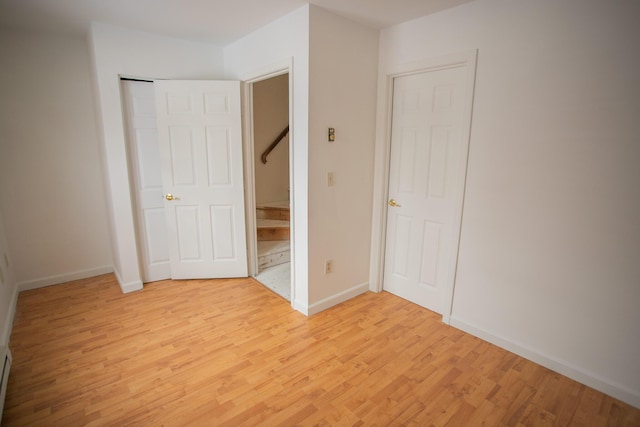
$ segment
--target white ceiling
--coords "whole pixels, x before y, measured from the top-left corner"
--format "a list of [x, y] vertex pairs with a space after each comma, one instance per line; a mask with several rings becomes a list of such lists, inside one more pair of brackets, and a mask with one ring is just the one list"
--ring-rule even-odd
[[310, 2], [333, 12], [374, 28], [382, 28], [472, 1], [468, 0], [0, 0], [0, 27], [22, 28], [27, 30], [80, 35], [85, 34], [92, 21], [175, 37], [216, 43], [222, 45], [229, 43], [278, 18]]

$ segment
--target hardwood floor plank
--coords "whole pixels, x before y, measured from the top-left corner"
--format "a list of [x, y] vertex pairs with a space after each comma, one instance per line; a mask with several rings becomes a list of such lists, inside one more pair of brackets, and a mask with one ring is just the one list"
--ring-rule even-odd
[[640, 426], [639, 410], [454, 328], [442, 324], [436, 314], [387, 293], [361, 295], [309, 318], [291, 309], [288, 303], [251, 279], [163, 281], [146, 285], [142, 291], [123, 296], [112, 274], [20, 293], [10, 344], [14, 356], [2, 422], [3, 426], [43, 425], [54, 426], [154, 425], [175, 426], [207, 425], [248, 426], [264, 425], [341, 426], [387, 425], [446, 426]]

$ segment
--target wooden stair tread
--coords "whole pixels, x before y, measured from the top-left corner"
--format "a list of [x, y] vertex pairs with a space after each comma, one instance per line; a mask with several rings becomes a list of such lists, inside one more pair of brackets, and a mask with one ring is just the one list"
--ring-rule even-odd
[[290, 220], [290, 212], [288, 207], [284, 208], [272, 207], [258, 207], [256, 210], [256, 218], [262, 219]]
[[271, 202], [261, 203], [256, 207], [259, 209], [289, 209], [289, 201], [278, 201], [276, 202]]
[[264, 206], [259, 206], [255, 209], [259, 210], [272, 211], [289, 211], [289, 207], [282, 207]]
[[[275, 202], [258, 206], [256, 210], [257, 230], [257, 241], [288, 241], [290, 238], [290, 213], [288, 203], [286, 200], [285, 202]], [[286, 258], [288, 259], [288, 254]]]
[[258, 257], [289, 251], [290, 251], [290, 244], [289, 240], [279, 240], [275, 241], [258, 241]]
[[266, 219], [260, 218], [258, 219], [257, 220], [257, 227], [260, 228], [289, 228], [290, 226], [290, 222], [286, 220]]

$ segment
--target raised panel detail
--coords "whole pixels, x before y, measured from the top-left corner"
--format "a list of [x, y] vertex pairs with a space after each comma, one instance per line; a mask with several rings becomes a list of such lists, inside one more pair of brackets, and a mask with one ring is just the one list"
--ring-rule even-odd
[[190, 186], [195, 185], [196, 181], [195, 150], [195, 144], [193, 131], [190, 127], [178, 126], [174, 126], [169, 128], [170, 139], [171, 161], [173, 181], [173, 186]]
[[166, 110], [168, 114], [182, 114], [191, 113], [193, 110], [193, 105], [191, 96], [187, 94], [168, 93], [166, 99]]
[[155, 99], [152, 97], [142, 97], [134, 96], [131, 103], [132, 105], [132, 112], [134, 117], [150, 117], [155, 119]]
[[227, 128], [207, 127], [206, 133], [207, 160], [209, 183], [210, 186], [219, 186], [232, 185], [230, 165], [232, 164], [231, 159], [229, 131]]
[[205, 114], [228, 114], [230, 111], [230, 104], [229, 99], [227, 95], [223, 93], [216, 93], [208, 92], [204, 94], [204, 102]]
[[407, 278], [409, 274], [409, 262], [411, 235], [411, 231], [412, 219], [409, 217], [398, 215], [395, 225], [395, 232], [394, 251], [393, 274]]
[[429, 160], [428, 175], [427, 196], [441, 198], [445, 196], [448, 161], [448, 154], [450, 142], [451, 129], [447, 127], [433, 127], [431, 131], [430, 153]]
[[403, 100], [402, 105], [404, 113], [410, 113], [419, 111], [420, 100], [420, 96], [419, 92], [413, 91], [403, 91], [402, 94]]
[[455, 86], [451, 85], [443, 85], [441, 86], [436, 86], [433, 91], [433, 112], [443, 112], [450, 111], [454, 108]]
[[178, 241], [178, 257], [180, 261], [198, 261], [202, 259], [201, 250], [201, 234], [199, 223], [198, 206], [178, 206], [175, 208], [176, 218], [176, 225]]
[[442, 228], [442, 224], [434, 223], [435, 222], [425, 221], [423, 227], [422, 246], [420, 276], [420, 284], [435, 287], [437, 286], [438, 260], [441, 238]]
[[158, 189], [162, 187], [161, 162], [157, 139], [157, 129], [135, 129], [135, 141], [137, 153], [139, 176], [139, 180], [140, 190], [147, 190]]
[[169, 256], [167, 236], [166, 232], [165, 213], [163, 207], [147, 209], [143, 210], [144, 224], [147, 244], [148, 264], [153, 265], [169, 261]]
[[401, 138], [400, 142], [401, 148], [399, 152], [400, 154], [399, 169], [398, 190], [401, 192], [414, 192], [414, 186], [415, 164], [417, 130], [410, 128], [403, 128], [401, 131]]
[[223, 260], [232, 260], [236, 258], [236, 252], [234, 244], [235, 240], [234, 235], [235, 224], [234, 223], [233, 206], [229, 205], [215, 205], [210, 207], [210, 213], [213, 238], [213, 257], [214, 261]]

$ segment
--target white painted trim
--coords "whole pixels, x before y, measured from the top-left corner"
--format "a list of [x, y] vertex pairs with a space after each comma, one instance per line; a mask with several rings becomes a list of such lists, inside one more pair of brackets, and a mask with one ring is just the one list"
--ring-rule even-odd
[[138, 291], [143, 289], [143, 282], [140, 280], [133, 281], [128, 283], [123, 283], [123, 282], [118, 272], [114, 270], [113, 272], [120, 287], [123, 294]]
[[[462, 179], [457, 196], [455, 217], [457, 226], [456, 225], [453, 238], [454, 246], [450, 255], [453, 261], [449, 267], [448, 278], [449, 276], [448, 292], [444, 294], [443, 315], [443, 322], [449, 324], [452, 312], [458, 261], [459, 257], [460, 239], [464, 208], [464, 197], [466, 190], [466, 186], [472, 119], [474, 92], [475, 94], [475, 82], [477, 63], [477, 50], [473, 50], [460, 54], [463, 64], [466, 68], [467, 77], [466, 87], [468, 91], [465, 101], [464, 111], [462, 121], [462, 132], [463, 150]], [[450, 59], [456, 60], [457, 55]]]
[[309, 316], [310, 315], [308, 306], [292, 299], [291, 304], [293, 309], [305, 315], [305, 316]]
[[620, 384], [604, 379], [593, 373], [579, 368], [564, 360], [553, 357], [521, 344], [511, 339], [505, 338], [486, 330], [474, 326], [455, 316], [451, 316], [450, 321], [450, 325], [463, 331], [473, 335], [545, 367], [604, 393], [627, 403], [637, 408], [640, 408], [640, 394], [636, 391], [630, 389]]
[[296, 228], [295, 214], [294, 167], [294, 143], [295, 139], [294, 118], [294, 92], [293, 83], [294, 79], [293, 56], [257, 69], [244, 75], [242, 79], [248, 88], [245, 92], [245, 116], [243, 121], [245, 128], [245, 139], [244, 143], [245, 151], [245, 204], [251, 211], [246, 217], [247, 227], [253, 227], [247, 230], [247, 244], [250, 262], [255, 263], [249, 275], [255, 276], [258, 272], [255, 208], [255, 180], [254, 159], [253, 110], [253, 99], [252, 92], [254, 83], [285, 74], [288, 74], [289, 96], [289, 169], [290, 225], [291, 281], [290, 285], [291, 305], [294, 309], [308, 315], [308, 307], [296, 302], [295, 282], [296, 254], [295, 236]]
[[383, 286], [386, 234], [388, 187], [390, 162], [391, 114], [393, 80], [391, 76], [387, 75], [379, 77], [376, 126], [376, 135], [374, 159], [374, 180], [372, 214], [372, 221], [370, 261], [370, 290], [374, 292], [382, 292]]
[[308, 315], [312, 315], [332, 307], [366, 292], [369, 291], [369, 284], [368, 282], [353, 287], [338, 293], [312, 304], [308, 308]]
[[76, 271], [74, 272], [27, 281], [18, 283], [17, 286], [20, 292], [22, 291], [40, 288], [48, 286], [55, 285], [71, 281], [83, 279], [100, 275], [114, 272], [113, 266], [109, 265], [110, 266], [103, 266], [90, 269]]
[[464, 176], [462, 180], [462, 189], [458, 197], [455, 216], [459, 219], [453, 239], [455, 243], [453, 253], [455, 260], [450, 267], [448, 289], [444, 296], [442, 319], [444, 323], [449, 323], [452, 310], [462, 216], [470, 135], [477, 55], [477, 49], [395, 65], [381, 71], [378, 80], [377, 128], [376, 133], [374, 173], [374, 195], [372, 217], [372, 239], [370, 255], [371, 259], [369, 283], [371, 292], [380, 292], [383, 288], [387, 212], [386, 203], [388, 196], [388, 188], [390, 165], [393, 81], [397, 77], [463, 66], [467, 68], [467, 86], [470, 90], [466, 99], [463, 134], [463, 139], [466, 143], [464, 149]]
[[287, 73], [291, 73], [293, 68], [293, 57], [288, 57], [263, 66], [246, 73], [241, 76], [241, 80], [247, 83], [254, 83]]
[[0, 421], [1, 421], [3, 412], [5, 399], [8, 386], [8, 379], [10, 374], [10, 370], [12, 363], [12, 354], [9, 348], [7, 347], [0, 350], [0, 367], [1, 365], [0, 372], [2, 374], [2, 378], [0, 380], [1, 387], [0, 390]]
[[0, 346], [8, 346], [9, 342], [16, 311], [18, 295], [19, 291], [17, 286], [15, 286], [9, 307], [6, 314], [4, 325], [4, 329], [5, 330], [1, 331], [2, 335], [0, 335]]
[[242, 92], [243, 100], [242, 107], [244, 130], [244, 136], [243, 140], [244, 154], [245, 196], [245, 211], [246, 233], [248, 265], [248, 275], [254, 277], [258, 274], [257, 227], [255, 193], [255, 168], [254, 159], [255, 155], [254, 142], [253, 115], [253, 83], [243, 82], [242, 87]]

